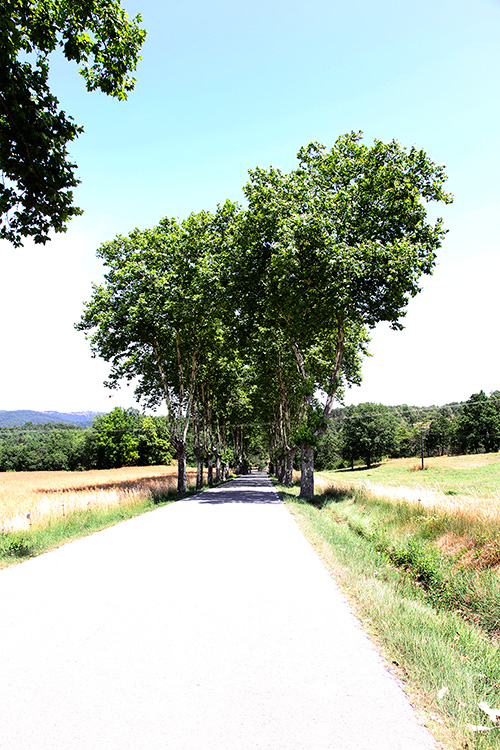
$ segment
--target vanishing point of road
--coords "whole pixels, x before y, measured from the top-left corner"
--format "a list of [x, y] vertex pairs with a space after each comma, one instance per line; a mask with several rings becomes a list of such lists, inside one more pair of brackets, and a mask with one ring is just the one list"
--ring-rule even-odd
[[325, 568], [274, 491], [265, 474], [252, 474], [128, 521], [0, 572], [0, 750], [341, 750], [433, 750], [436, 742], [417, 721], [403, 690], [363, 631]]

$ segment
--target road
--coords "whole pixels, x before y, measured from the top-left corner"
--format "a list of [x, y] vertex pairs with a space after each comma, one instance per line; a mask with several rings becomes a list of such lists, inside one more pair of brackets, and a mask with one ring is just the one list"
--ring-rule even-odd
[[436, 744], [426, 730], [419, 725], [400, 685], [350, 611], [332, 579], [263, 474], [254, 474], [131, 520], [0, 572], [0, 749], [5, 750], [317, 750], [431, 750]]

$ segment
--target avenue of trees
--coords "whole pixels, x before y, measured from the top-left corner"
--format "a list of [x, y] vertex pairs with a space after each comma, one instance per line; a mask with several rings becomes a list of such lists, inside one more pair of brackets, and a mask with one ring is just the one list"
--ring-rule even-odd
[[77, 328], [87, 334], [93, 354], [110, 363], [109, 387], [117, 387], [123, 379], [135, 382], [137, 399], [148, 407], [165, 406], [170, 440], [178, 458], [178, 491], [185, 490], [186, 439], [191, 425], [200, 474], [206, 462], [210, 478], [228, 458], [242, 467], [248, 460], [248, 447], [257, 426], [266, 426], [268, 446], [280, 477], [289, 484], [295, 455], [300, 455], [302, 496], [313, 497], [314, 453], [332, 418], [335, 402], [349, 385], [359, 383], [362, 358], [367, 352], [370, 330], [382, 320], [399, 329], [409, 300], [418, 293], [421, 276], [432, 273], [437, 251], [445, 235], [441, 220], [428, 221], [426, 204], [431, 201], [448, 203], [453, 199], [444, 191], [445, 173], [422, 150], [404, 148], [395, 141], [364, 145], [358, 132], [341, 135], [330, 150], [315, 142], [299, 151], [297, 168], [287, 174], [276, 168], [252, 170], [244, 190], [247, 208], [228, 201], [212, 213], [201, 211], [182, 221], [166, 217], [154, 229], [136, 230], [102, 245], [98, 251], [107, 269], [104, 282], [95, 287]]
[[130, 21], [118, 0], [2, 0], [0, 7], [0, 206], [0, 237], [19, 247], [25, 237], [32, 237], [35, 243], [46, 243], [50, 231], [63, 232], [70, 218], [81, 213], [81, 209], [73, 205], [73, 189], [79, 182], [75, 175], [76, 165], [70, 161], [67, 147], [84, 129], [59, 107], [59, 102], [49, 86], [50, 54], [58, 50], [69, 60], [76, 63], [89, 91], [99, 90], [108, 95], [123, 100], [134, 87], [135, 80], [129, 74], [135, 70], [146, 32], [139, 28], [140, 15]]

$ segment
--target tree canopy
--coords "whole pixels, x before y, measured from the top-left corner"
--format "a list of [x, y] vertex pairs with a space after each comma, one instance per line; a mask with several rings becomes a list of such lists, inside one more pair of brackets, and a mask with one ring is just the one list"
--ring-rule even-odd
[[[425, 203], [432, 201], [451, 203], [452, 197], [444, 191], [445, 173], [421, 150], [404, 148], [395, 140], [386, 144], [376, 140], [371, 148], [361, 142], [361, 133], [352, 132], [339, 137], [329, 152], [323, 145], [314, 142], [298, 151], [298, 169], [286, 175], [276, 168], [252, 170], [244, 191], [249, 203], [240, 262], [247, 282], [246, 300], [256, 323], [270, 325], [283, 336], [295, 357], [307, 407], [297, 436], [302, 452], [302, 495], [312, 496], [314, 446], [317, 436], [324, 432], [336, 398], [345, 385], [359, 382], [361, 357], [367, 352], [368, 332], [379, 322], [386, 321], [395, 329], [400, 328], [409, 299], [418, 293], [421, 275], [432, 273], [437, 251], [445, 235], [441, 220], [429, 222]], [[326, 396], [322, 409], [318, 409], [315, 396], [321, 390]]]
[[0, 185], [0, 236], [19, 247], [25, 237], [31, 236], [35, 243], [46, 243], [50, 231], [63, 232], [70, 218], [81, 213], [81, 209], [73, 205], [73, 189], [79, 182], [75, 174], [76, 165], [70, 162], [68, 146], [84, 129], [59, 108], [59, 102], [48, 85], [50, 54], [59, 49], [68, 60], [80, 66], [79, 73], [84, 77], [88, 91], [99, 90], [110, 96], [125, 99], [136, 83], [129, 73], [135, 70], [146, 32], [139, 28], [140, 15], [130, 21], [118, 0], [3, 0], [0, 10], [0, 167], [2, 178]]
[[[246, 210], [228, 202], [212, 216], [205, 212], [192, 215], [182, 223], [164, 218], [155, 230], [135, 231], [127, 238], [119, 237], [98, 251], [110, 269], [105, 284], [96, 289], [78, 327], [90, 336], [94, 353], [112, 363], [112, 381], [115, 385], [121, 378], [138, 379], [137, 395], [150, 405], [163, 398], [171, 415], [171, 441], [183, 455], [188, 421], [193, 418], [198, 430], [197, 444], [200, 455], [209, 452], [210, 440], [199, 438], [215, 428], [220, 436], [230, 429], [236, 454], [243, 455], [245, 442], [239, 429], [245, 421], [268, 422], [273, 454], [289, 482], [294, 451], [301, 449], [302, 496], [313, 497], [314, 451], [331, 418], [334, 403], [348, 386], [360, 382], [362, 357], [367, 353], [370, 330], [382, 320], [399, 329], [409, 300], [419, 292], [421, 275], [431, 274], [445, 232], [440, 219], [432, 223], [427, 218], [426, 202], [449, 202], [453, 199], [444, 191], [445, 173], [423, 151], [377, 140], [370, 148], [361, 142], [361, 132], [342, 135], [329, 150], [315, 142], [300, 150], [298, 168], [287, 175], [277, 168], [252, 170], [244, 190], [248, 203]], [[220, 370], [224, 387], [213, 388]]]

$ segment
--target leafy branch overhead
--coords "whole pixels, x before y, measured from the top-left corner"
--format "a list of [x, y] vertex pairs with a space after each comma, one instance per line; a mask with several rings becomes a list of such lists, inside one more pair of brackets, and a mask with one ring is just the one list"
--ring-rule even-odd
[[83, 0], [79, 2], [68, 0], [4, 0], [0, 9], [0, 167], [2, 179], [0, 185], [0, 237], [19, 247], [28, 235], [38, 244], [47, 242], [49, 231], [64, 232], [68, 219], [81, 213], [81, 209], [73, 205], [73, 189], [79, 182], [75, 175], [76, 165], [70, 161], [67, 147], [84, 129], [59, 107], [59, 103], [49, 87], [49, 55], [59, 49], [68, 60], [76, 62], [90, 92], [97, 90], [124, 101], [136, 82], [130, 74], [135, 70], [146, 32], [139, 28], [140, 15], [130, 20], [117, 0]]

